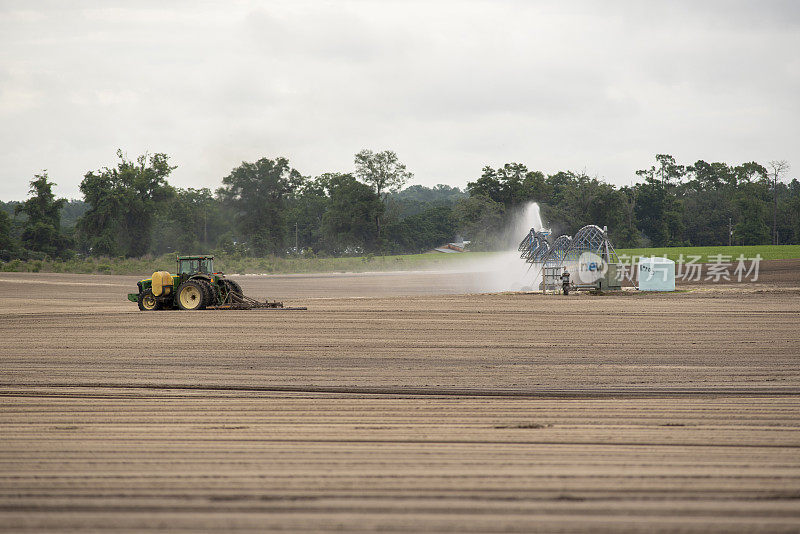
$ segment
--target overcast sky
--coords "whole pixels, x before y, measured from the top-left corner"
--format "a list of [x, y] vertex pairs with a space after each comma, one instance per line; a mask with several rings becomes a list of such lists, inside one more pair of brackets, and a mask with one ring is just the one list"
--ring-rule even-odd
[[515, 161], [549, 173], [561, 170], [581, 170], [616, 184], [630, 184], [636, 169], [651, 165], [655, 153], [671, 153], [684, 164], [701, 159], [734, 163], [785, 159], [795, 166], [789, 176], [800, 175], [800, 1], [541, 2], [531, 1], [197, 2], [45, 2], [0, 0], [0, 200], [24, 200], [33, 175], [46, 168], [59, 196], [81, 198], [78, 187], [85, 172], [114, 164], [117, 147], [133, 158], [144, 152], [166, 152], [177, 167], [169, 181], [178, 187], [219, 187], [222, 177], [243, 161], [284, 156], [304, 175], [353, 170], [353, 155], [363, 148], [395, 150], [421, 185], [443, 183], [462, 187], [479, 176], [483, 166]]

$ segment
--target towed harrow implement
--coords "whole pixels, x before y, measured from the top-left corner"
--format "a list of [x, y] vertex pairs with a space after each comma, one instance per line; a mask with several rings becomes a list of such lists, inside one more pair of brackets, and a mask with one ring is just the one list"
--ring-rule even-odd
[[266, 300], [262, 302], [256, 299], [246, 296], [237, 294], [233, 292], [229, 292], [227, 296], [223, 302], [216, 306], [209, 306], [210, 309], [237, 309], [241, 310], [248, 309], [256, 309], [277, 310], [292, 311], [307, 310], [307, 307], [286, 307], [283, 302]]

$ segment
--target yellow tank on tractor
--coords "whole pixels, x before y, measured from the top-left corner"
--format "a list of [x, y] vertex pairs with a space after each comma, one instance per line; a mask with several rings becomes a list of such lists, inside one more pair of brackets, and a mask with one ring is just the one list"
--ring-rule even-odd
[[209, 255], [177, 256], [177, 272], [173, 275], [166, 271], [155, 271], [151, 277], [138, 282], [138, 292], [128, 294], [128, 300], [137, 303], [141, 311], [152, 311], [166, 309], [201, 310], [206, 308], [225, 309], [245, 309], [258, 308], [292, 310], [301, 310], [305, 307], [285, 308], [282, 302], [259, 301], [245, 296], [239, 284], [225, 277], [223, 273], [215, 272], [213, 266], [213, 256]]

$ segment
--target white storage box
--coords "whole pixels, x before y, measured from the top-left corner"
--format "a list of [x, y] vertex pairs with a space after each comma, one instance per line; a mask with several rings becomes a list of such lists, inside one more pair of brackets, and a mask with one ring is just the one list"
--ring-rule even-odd
[[642, 291], [675, 291], [675, 262], [666, 258], [656, 257], [640, 258], [638, 265], [638, 288]]

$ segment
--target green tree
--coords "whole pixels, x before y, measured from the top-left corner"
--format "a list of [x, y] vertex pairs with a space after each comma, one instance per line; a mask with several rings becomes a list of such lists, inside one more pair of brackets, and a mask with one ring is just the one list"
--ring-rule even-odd
[[20, 204], [20, 202], [16, 201], [4, 202], [0, 200], [0, 211], [3, 211], [11, 217], [15, 215], [16, 210], [16, 206]]
[[662, 187], [666, 188], [677, 185], [686, 173], [686, 167], [678, 164], [673, 156], [666, 154], [656, 154], [656, 165], [652, 166], [648, 169], [639, 170], [635, 173], [646, 182], [659, 183]]
[[65, 229], [70, 229], [75, 227], [79, 218], [86, 213], [89, 207], [86, 203], [81, 200], [72, 199], [67, 201], [61, 210], [61, 226]]
[[748, 162], [737, 166], [733, 169], [736, 175], [737, 184], [746, 183], [750, 183], [760, 181], [766, 181], [768, 178], [768, 171], [764, 166], [755, 162]]
[[[324, 213], [327, 211], [330, 200], [327, 194], [327, 189], [334, 174], [325, 174], [312, 180], [308, 180], [302, 183], [297, 193], [288, 202], [286, 216], [291, 236], [290, 241], [294, 246], [294, 241], [291, 237], [296, 238], [298, 252], [310, 249], [314, 252], [320, 252], [326, 250], [322, 226]], [[366, 223], [371, 225], [371, 220]]]
[[30, 182], [30, 188], [31, 198], [16, 207], [16, 213], [22, 213], [28, 218], [24, 221], [22, 236], [22, 243], [25, 248], [53, 256], [59, 256], [65, 253], [70, 244], [68, 240], [61, 230], [61, 210], [65, 203], [66, 199], [56, 199], [52, 191], [53, 183], [48, 180], [47, 172], [44, 172], [40, 175], [35, 175], [35, 179]]
[[517, 205], [530, 200], [542, 200], [540, 188], [543, 184], [544, 177], [542, 173], [529, 171], [525, 165], [518, 163], [507, 163], [502, 167], [495, 169], [489, 166], [484, 167], [480, 178], [473, 182], [468, 182], [467, 189], [471, 196], [483, 196], [495, 202], [502, 203], [507, 208]]
[[632, 199], [627, 196], [625, 192], [618, 190], [611, 185], [596, 179], [591, 179], [582, 187], [590, 191], [586, 194], [591, 200], [583, 212], [585, 215], [580, 222], [580, 227], [589, 224], [595, 224], [601, 227], [606, 226], [613, 243], [619, 248], [638, 245], [640, 237], [634, 223], [634, 217]]
[[475, 182], [468, 182], [467, 189], [470, 197], [480, 197], [491, 200], [496, 203], [505, 203], [507, 196], [503, 184], [499, 178], [496, 170], [489, 166], [485, 166], [480, 177]]
[[789, 190], [789, 197], [786, 208], [788, 212], [787, 222], [788, 222], [792, 230], [793, 237], [791, 242], [794, 244], [800, 244], [800, 181], [793, 179], [788, 186]]
[[351, 174], [327, 174], [327, 187], [330, 199], [327, 209], [322, 218], [322, 230], [327, 249], [336, 254], [347, 254], [367, 252], [376, 250], [379, 244], [377, 229], [371, 222], [380, 219], [385, 206], [372, 187], [358, 181]]
[[280, 157], [274, 160], [262, 158], [252, 163], [244, 162], [221, 181], [223, 185], [216, 193], [232, 211], [237, 229], [242, 237], [247, 240], [252, 252], [258, 255], [285, 252], [287, 240], [287, 225], [285, 209], [287, 202], [296, 192], [304, 180], [301, 174], [290, 166], [288, 159]]
[[683, 221], [684, 207], [683, 201], [677, 197], [678, 189], [681, 179], [686, 175], [686, 167], [677, 164], [673, 156], [659, 153], [656, 157], [657, 165], [635, 173], [645, 181], [635, 186], [636, 198], [635, 212], [641, 232], [650, 240], [653, 246], [678, 246], [684, 244], [683, 236], [685, 229]]
[[632, 187], [624, 186], [618, 192], [620, 196], [620, 208], [622, 212], [621, 227], [609, 227], [609, 232], [614, 243], [621, 248], [637, 248], [641, 246], [642, 239], [641, 234], [636, 224], [636, 193]]
[[360, 180], [371, 187], [382, 201], [390, 193], [397, 191], [413, 177], [413, 173], [407, 170], [406, 165], [400, 162], [396, 153], [389, 150], [376, 153], [368, 149], [364, 149], [355, 155], [355, 175]]
[[672, 185], [676, 185], [682, 179], [685, 174], [686, 170], [683, 165], [678, 165], [674, 157], [667, 154], [657, 154], [656, 156], [657, 164], [655, 170], [655, 175], [659, 177], [663, 188]]
[[475, 195], [459, 201], [453, 209], [454, 220], [461, 234], [467, 239], [472, 241], [471, 248], [475, 250], [492, 250], [497, 249], [499, 234], [502, 230], [505, 222], [505, 205], [482, 195]]
[[635, 211], [640, 230], [654, 247], [668, 246], [671, 240], [669, 229], [666, 219], [668, 201], [666, 192], [658, 181], [648, 180], [647, 182], [636, 186], [636, 206]]
[[780, 191], [781, 180], [783, 176], [790, 168], [789, 162], [782, 160], [774, 160], [769, 162], [769, 177], [772, 182], [773, 210], [772, 213], [773, 217], [772, 222], [772, 244], [776, 245], [780, 243], [777, 220]]
[[686, 245], [728, 245], [729, 241], [728, 235], [730, 222], [736, 215], [732, 194], [725, 189], [711, 189], [686, 193], [684, 200], [685, 210], [683, 216], [683, 221], [685, 228]]
[[770, 229], [765, 221], [768, 216], [768, 192], [764, 184], [748, 183], [738, 191], [736, 200], [737, 210], [739, 214], [739, 222], [735, 225], [734, 234], [736, 243], [742, 245], [757, 245], [769, 243], [770, 239]]
[[444, 205], [439, 205], [428, 209], [421, 213], [399, 220], [387, 227], [390, 238], [400, 252], [423, 252], [436, 247], [453, 239], [457, 231], [457, 227], [452, 208]]
[[85, 201], [90, 207], [77, 223], [78, 233], [88, 251], [96, 254], [123, 255], [130, 257], [142, 256], [150, 250], [155, 219], [158, 212], [174, 192], [167, 182], [167, 177], [176, 167], [169, 165], [167, 154], [141, 155], [134, 161], [128, 160], [119, 149], [117, 155], [119, 162], [115, 168], [107, 168], [87, 173], [80, 186]]
[[0, 260], [7, 261], [15, 254], [17, 246], [15, 241], [11, 233], [12, 225], [11, 217], [4, 211], [0, 210]]
[[210, 189], [206, 188], [196, 189], [175, 189], [175, 194], [159, 213], [158, 221], [154, 235], [153, 248], [154, 252], [180, 251], [187, 253], [198, 253], [208, 250], [217, 244], [219, 236], [228, 229], [221, 216], [219, 202], [214, 198]]
[[738, 178], [738, 174], [726, 164], [717, 162], [709, 163], [699, 160], [685, 169], [694, 177], [689, 182], [693, 187], [700, 191], [707, 190], [715, 190], [727, 185], [731, 185], [735, 186]]
[[391, 195], [395, 199], [399, 201], [409, 201], [419, 203], [425, 205], [452, 205], [458, 200], [468, 196], [458, 188], [442, 184], [438, 184], [432, 188], [420, 185], [413, 185], [408, 187]]
[[[397, 191], [413, 177], [413, 173], [407, 170], [406, 165], [400, 162], [396, 153], [389, 150], [376, 153], [365, 148], [354, 156], [355, 167], [355, 176], [364, 183], [370, 186], [381, 201], [386, 201], [388, 195]], [[379, 210], [374, 221], [378, 240], [381, 240], [381, 230], [385, 210]]]
[[453, 207], [457, 201], [468, 196], [458, 188], [439, 184], [432, 188], [419, 185], [412, 185], [388, 197], [387, 204], [396, 210], [396, 216], [397, 222], [414, 215], [418, 215], [435, 207], [445, 206], [449, 208]]

